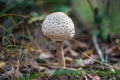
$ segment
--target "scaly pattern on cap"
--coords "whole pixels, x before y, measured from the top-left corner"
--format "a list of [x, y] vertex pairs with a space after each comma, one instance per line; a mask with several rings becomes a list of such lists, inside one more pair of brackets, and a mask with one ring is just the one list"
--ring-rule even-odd
[[48, 15], [44, 20], [42, 26], [42, 31], [44, 35], [48, 37], [57, 41], [63, 41], [69, 39], [70, 39], [74, 36], [75, 32], [75, 30], [74, 25], [72, 21], [68, 16], [61, 12], [55, 12], [53, 13]]

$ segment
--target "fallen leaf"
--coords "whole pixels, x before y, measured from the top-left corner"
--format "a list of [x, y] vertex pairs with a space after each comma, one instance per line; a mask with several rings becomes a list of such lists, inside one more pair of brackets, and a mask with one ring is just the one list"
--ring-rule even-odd
[[23, 77], [22, 73], [17, 69], [14, 69], [14, 67], [12, 70], [8, 71], [1, 75], [1, 76], [2, 79], [6, 79], [10, 77], [11, 78], [18, 78]]
[[84, 52], [83, 52], [81, 56], [81, 58], [85, 59], [90, 57], [94, 52], [93, 50], [88, 50]]
[[88, 80], [101, 80], [99, 76], [97, 75], [91, 74], [89, 74], [86, 76]]
[[55, 70], [46, 69], [44, 72], [47, 76], [47, 77], [51, 78], [50, 77], [54, 74]]
[[86, 65], [92, 64], [96, 61], [92, 58], [90, 58], [85, 60], [84, 61], [85, 66]]
[[74, 61], [78, 62], [76, 63], [83, 67], [84, 65], [85, 67], [84, 60], [82, 59], [77, 59]]
[[75, 61], [73, 59], [69, 57], [65, 57], [65, 62], [67, 63], [71, 63]]
[[87, 49], [87, 45], [84, 43], [74, 39], [71, 40], [75, 42], [75, 46], [76, 45], [84, 49]]
[[1, 61], [0, 62], [0, 67], [1, 69], [4, 65], [5, 67], [5, 62]]
[[32, 68], [39, 72], [40, 71], [44, 71], [46, 68], [42, 66], [38, 66], [40, 65], [35, 61], [32, 59], [31, 58], [30, 64]]
[[44, 52], [42, 52], [39, 57], [40, 59], [44, 59], [53, 58], [54, 56], [48, 51]]
[[70, 52], [72, 56], [77, 57], [78, 55], [78, 53], [71, 49], [68, 51]]

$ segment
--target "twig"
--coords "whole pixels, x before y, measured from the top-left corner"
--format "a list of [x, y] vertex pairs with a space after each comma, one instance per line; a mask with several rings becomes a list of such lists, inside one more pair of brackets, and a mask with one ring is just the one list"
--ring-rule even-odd
[[97, 52], [102, 62], [104, 62], [104, 59], [103, 54], [100, 48], [99, 47], [96, 36], [93, 36], [92, 39], [95, 46]]
[[4, 14], [0, 16], [0, 17], [11, 16], [17, 16], [25, 18], [31, 18], [31, 16], [18, 14], [8, 13], [9, 14]]
[[5, 28], [6, 27], [0, 24], [0, 28], [9, 33], [11, 33], [9, 30]]

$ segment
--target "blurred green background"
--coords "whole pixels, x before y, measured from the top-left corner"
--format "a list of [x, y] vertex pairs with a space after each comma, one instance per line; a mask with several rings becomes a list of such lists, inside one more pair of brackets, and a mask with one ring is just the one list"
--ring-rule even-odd
[[[120, 35], [120, 0], [0, 0], [0, 37], [1, 39], [8, 34], [12, 34], [19, 31], [18, 30], [22, 28], [20, 26], [22, 23], [24, 27], [23, 29], [27, 27], [26, 25], [30, 25], [35, 26], [36, 24], [40, 25], [45, 16], [53, 12], [60, 11], [65, 13], [72, 18], [75, 24], [77, 33], [76, 36], [80, 32], [84, 30], [86, 30], [89, 34], [98, 36], [103, 39], [105, 40], [107, 39], [109, 35]], [[32, 23], [36, 23], [35, 25]]]

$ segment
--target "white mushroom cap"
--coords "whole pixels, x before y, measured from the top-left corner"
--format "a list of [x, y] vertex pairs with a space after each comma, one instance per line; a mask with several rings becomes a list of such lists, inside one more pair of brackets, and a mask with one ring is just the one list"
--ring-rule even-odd
[[74, 24], [73, 23], [71, 19], [65, 14], [61, 12], [55, 12], [53, 13], [48, 15], [44, 20], [42, 26], [42, 31], [44, 35], [48, 37], [57, 41], [63, 41], [69, 39], [70, 39], [74, 36], [75, 32]]

